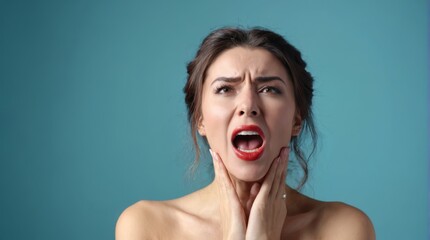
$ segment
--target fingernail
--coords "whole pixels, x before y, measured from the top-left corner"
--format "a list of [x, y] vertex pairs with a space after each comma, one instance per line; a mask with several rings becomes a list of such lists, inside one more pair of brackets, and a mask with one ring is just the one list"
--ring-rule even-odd
[[209, 149], [209, 151], [213, 159], [213, 153], [211, 149]]

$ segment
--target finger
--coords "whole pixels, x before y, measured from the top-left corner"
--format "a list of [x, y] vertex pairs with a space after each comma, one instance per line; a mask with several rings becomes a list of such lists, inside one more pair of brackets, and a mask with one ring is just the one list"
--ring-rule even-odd
[[220, 184], [222, 183], [222, 171], [219, 160], [217, 154], [210, 149], [209, 150], [212, 157], [214, 167], [215, 179], [219, 185]]
[[209, 149], [209, 150], [212, 160], [214, 168], [214, 172], [216, 176], [217, 172], [216, 170], [217, 167], [217, 163], [216, 165], [215, 159], [213, 153], [211, 149]]
[[221, 174], [222, 171], [216, 153], [214, 153], [210, 148], [209, 150], [212, 157], [214, 167], [215, 179], [216, 185], [220, 194], [223, 194], [225, 186], [224, 185]]
[[289, 148], [287, 147], [282, 149], [281, 154], [281, 163], [276, 177], [274, 186], [274, 190], [276, 189], [275, 193], [274, 191], [275, 198], [280, 199], [283, 194], [285, 194], [285, 182], [286, 174], [289, 158]]
[[275, 197], [280, 189], [281, 188], [283, 188], [283, 183], [285, 179], [284, 176], [287, 159], [287, 151], [288, 147], [284, 147], [280, 149], [279, 158], [279, 166], [275, 169], [274, 170], [275, 174], [270, 192], [270, 196]]
[[210, 155], [211, 153], [214, 169], [215, 179], [217, 182], [220, 177], [219, 175], [220, 169], [220, 167], [216, 157], [214, 153], [211, 149], [209, 149]]
[[246, 229], [245, 214], [242, 207], [236, 192], [234, 188], [225, 166], [222, 160], [218, 154], [214, 151], [210, 150], [211, 155], [213, 159], [215, 172], [215, 186], [217, 190], [218, 196], [218, 201], [219, 213], [222, 219], [221, 224], [221, 228], [223, 232], [228, 233], [240, 231], [241, 232], [245, 232]]
[[270, 194], [271, 197], [274, 198], [278, 198], [278, 195], [281, 190], [282, 192], [283, 184], [282, 186], [283, 179], [282, 179], [284, 171], [285, 165], [285, 158], [286, 160], [285, 153], [285, 147], [283, 147], [280, 152], [280, 163], [278, 168], [276, 169], [276, 173], [275, 178], [273, 182], [272, 188]]
[[224, 194], [226, 194], [231, 197], [238, 198], [236, 192], [229, 176], [226, 168], [222, 160], [216, 152], [211, 151], [212, 157], [213, 155], [214, 162], [216, 165], [217, 171], [217, 179], [216, 177], [217, 182]]
[[286, 156], [284, 169], [283, 176], [283, 180], [285, 180], [288, 172], [289, 159], [290, 149], [291, 148], [287, 147], [286, 152]]
[[270, 167], [268, 172], [262, 183], [260, 191], [258, 195], [261, 196], [267, 197], [269, 194], [273, 185], [273, 182], [276, 174], [276, 170], [278, 169], [280, 162], [280, 157], [277, 157], [272, 163], [271, 167]]
[[251, 209], [254, 201], [258, 194], [260, 190], [260, 184], [258, 183], [254, 183], [251, 188], [250, 193], [249, 199], [248, 200], [246, 204], [247, 212], [250, 212]]

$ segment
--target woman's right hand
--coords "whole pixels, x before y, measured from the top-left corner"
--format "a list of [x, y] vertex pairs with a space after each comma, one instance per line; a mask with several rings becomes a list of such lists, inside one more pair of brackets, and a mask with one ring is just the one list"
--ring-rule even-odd
[[210, 151], [212, 157], [214, 166], [215, 176], [215, 182], [217, 187], [218, 193], [218, 200], [220, 208], [221, 225], [222, 235], [223, 233], [222, 239], [237, 240], [244, 240], [246, 232], [246, 219], [244, 210], [240, 202], [237, 194], [225, 167], [222, 161], [219, 157], [217, 153]]

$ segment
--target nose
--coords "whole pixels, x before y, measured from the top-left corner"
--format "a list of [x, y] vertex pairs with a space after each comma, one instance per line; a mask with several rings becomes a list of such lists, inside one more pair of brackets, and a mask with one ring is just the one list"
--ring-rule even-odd
[[240, 116], [244, 115], [249, 116], [255, 116], [259, 115], [258, 112], [259, 111], [253, 110], [248, 111], [246, 110], [241, 110], [239, 113]]
[[238, 116], [255, 117], [261, 115], [261, 111], [258, 104], [258, 97], [254, 90], [250, 88], [246, 89], [243, 89], [241, 94], [240, 95], [238, 107]]

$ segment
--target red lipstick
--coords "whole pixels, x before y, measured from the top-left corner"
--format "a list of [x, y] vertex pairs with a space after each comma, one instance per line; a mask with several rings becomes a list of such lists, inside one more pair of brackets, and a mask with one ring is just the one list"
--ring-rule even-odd
[[254, 161], [260, 158], [264, 151], [265, 143], [265, 137], [263, 132], [261, 128], [256, 125], [244, 125], [235, 129], [232, 134], [231, 141], [234, 147], [235, 154], [241, 159], [247, 161]]

